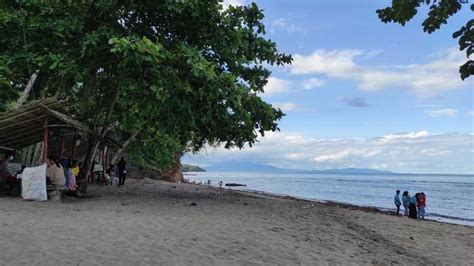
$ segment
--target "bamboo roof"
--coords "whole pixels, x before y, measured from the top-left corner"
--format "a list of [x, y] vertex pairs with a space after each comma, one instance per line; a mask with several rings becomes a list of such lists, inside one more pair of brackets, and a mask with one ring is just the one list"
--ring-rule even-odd
[[44, 129], [46, 118], [48, 127], [53, 128], [67, 128], [78, 134], [85, 136], [92, 133], [88, 126], [75, 119], [70, 113], [67, 106], [64, 101], [60, 101], [54, 97], [50, 97], [39, 100], [32, 101], [17, 108], [11, 111], [0, 114], [0, 147], [10, 149], [18, 149], [35, 144], [43, 140]]

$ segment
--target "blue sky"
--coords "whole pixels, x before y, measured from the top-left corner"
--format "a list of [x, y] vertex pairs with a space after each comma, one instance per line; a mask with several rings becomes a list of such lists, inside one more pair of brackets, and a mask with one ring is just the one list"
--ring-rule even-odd
[[[276, 42], [280, 51], [294, 55], [292, 66], [275, 69], [262, 97], [269, 102], [281, 108], [287, 114], [280, 124], [281, 132], [262, 139], [253, 149], [235, 150], [228, 151], [221, 148], [207, 149], [199, 154], [185, 157], [185, 162], [203, 165], [215, 164], [223, 160], [243, 160], [289, 168], [320, 169], [347, 167], [365, 167], [406, 172], [474, 173], [474, 124], [473, 120], [474, 78], [464, 82], [459, 79], [458, 68], [466, 59], [464, 54], [457, 49], [457, 41], [451, 38], [452, 33], [462, 26], [473, 15], [467, 6], [438, 31], [430, 35], [422, 31], [421, 25], [426, 9], [422, 11], [404, 27], [397, 24], [384, 24], [377, 18], [376, 9], [388, 6], [390, 1], [324, 1], [320, 0], [294, 1], [263, 0], [256, 2], [264, 11], [268, 37]], [[225, 3], [245, 4], [250, 2], [233, 0]]]

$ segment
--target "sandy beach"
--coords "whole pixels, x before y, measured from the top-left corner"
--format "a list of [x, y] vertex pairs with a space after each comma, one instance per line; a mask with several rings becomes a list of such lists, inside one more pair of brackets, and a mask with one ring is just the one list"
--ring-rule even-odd
[[148, 179], [128, 181], [125, 187], [110, 187], [91, 186], [88, 197], [83, 199], [67, 198], [63, 203], [47, 202], [26, 202], [18, 198], [0, 197], [0, 265], [263, 265], [313, 265], [368, 264], [387, 265], [391, 264], [474, 265], [474, 227], [448, 224], [430, 221], [417, 221], [391, 215], [324, 204], [187, 184], [174, 184]]

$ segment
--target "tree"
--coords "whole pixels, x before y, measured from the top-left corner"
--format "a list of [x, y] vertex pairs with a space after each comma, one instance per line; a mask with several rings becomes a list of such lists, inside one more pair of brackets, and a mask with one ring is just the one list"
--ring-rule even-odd
[[[113, 131], [127, 142], [127, 137], [135, 136], [135, 143], [129, 142], [134, 155], [142, 156], [152, 162], [168, 161], [149, 159], [156, 155], [156, 146], [177, 150], [173, 158], [179, 158], [184, 151], [197, 151], [206, 145], [224, 144], [228, 148], [254, 144], [258, 136], [265, 132], [278, 130], [277, 122], [284, 114], [262, 100], [258, 95], [262, 91], [271, 73], [265, 65], [283, 65], [291, 62], [291, 56], [277, 52], [276, 43], [264, 38], [263, 12], [255, 4], [224, 9], [220, 1], [183, 0], [179, 1], [39, 1], [11, 1], [4, 2], [0, 9], [0, 35], [9, 37], [0, 39], [0, 60], [3, 64], [0, 70], [10, 91], [24, 87], [33, 70], [39, 74], [34, 87], [35, 95], [51, 95], [62, 94], [69, 98], [80, 112], [82, 117], [97, 134], [89, 139], [89, 147], [84, 166], [88, 170], [102, 137]], [[84, 170], [82, 178], [88, 174]]]
[[[447, 21], [450, 17], [459, 12], [467, 1], [457, 0], [392, 0], [392, 6], [382, 9], [377, 10], [377, 13], [380, 19], [385, 23], [392, 22], [401, 24], [403, 26], [415, 16], [419, 8], [423, 5], [428, 5], [430, 10], [427, 17], [422, 24], [424, 31], [430, 34], [439, 29], [442, 24], [447, 24]], [[472, 75], [474, 75], [474, 61], [469, 59], [474, 51], [474, 19], [470, 19], [466, 24], [453, 34], [453, 38], [459, 38], [459, 48], [461, 51], [466, 50], [467, 62], [460, 67], [460, 75], [463, 80]], [[474, 13], [474, 4], [470, 4], [470, 8]]]

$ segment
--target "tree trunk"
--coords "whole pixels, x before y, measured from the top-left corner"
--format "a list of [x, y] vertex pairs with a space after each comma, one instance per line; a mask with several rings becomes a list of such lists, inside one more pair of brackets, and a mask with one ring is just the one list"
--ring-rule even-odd
[[180, 159], [181, 159], [181, 154], [177, 155], [176, 155], [174, 161], [175, 159], [174, 165], [167, 170], [163, 172], [162, 177], [163, 180], [170, 182], [183, 182], [184, 180]]
[[141, 131], [142, 130], [141, 128], [136, 131], [125, 141], [120, 149], [116, 152], [111, 161], [112, 164], [116, 165], [117, 162], [119, 158], [123, 153], [126, 148], [135, 140], [137, 136]]
[[34, 84], [37, 77], [37, 72], [33, 73], [28, 82], [19, 99], [17, 100], [15, 108], [17, 108], [24, 104], [27, 100], [29, 96], [30, 92], [33, 87]]
[[87, 193], [87, 178], [90, 174], [92, 165], [95, 157], [96, 152], [100, 144], [100, 141], [95, 138], [91, 136], [90, 137], [88, 143], [88, 147], [86, 155], [81, 169], [80, 170], [80, 183], [81, 193]]

